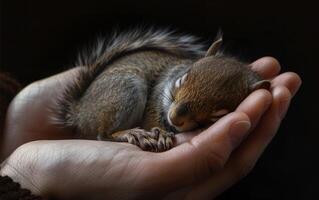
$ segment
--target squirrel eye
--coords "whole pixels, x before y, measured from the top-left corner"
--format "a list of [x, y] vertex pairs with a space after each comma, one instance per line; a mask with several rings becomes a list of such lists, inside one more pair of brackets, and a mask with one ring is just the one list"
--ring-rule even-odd
[[186, 80], [187, 76], [187, 72], [186, 74], [176, 80], [175, 84], [175, 88], [179, 88]]

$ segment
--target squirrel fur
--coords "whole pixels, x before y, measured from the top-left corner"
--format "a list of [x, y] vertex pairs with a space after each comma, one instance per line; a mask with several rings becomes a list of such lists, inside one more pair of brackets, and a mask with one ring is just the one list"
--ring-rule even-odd
[[199, 42], [199, 38], [185, 34], [177, 34], [170, 31], [151, 29], [144, 31], [135, 29], [121, 34], [116, 34], [108, 40], [103, 39], [98, 41], [95, 46], [81, 53], [78, 60], [77, 66], [82, 66], [80, 74], [75, 82], [67, 87], [64, 93], [59, 100], [56, 109], [55, 121], [65, 126], [74, 128], [79, 138], [97, 139], [132, 143], [145, 150], [154, 151], [162, 151], [172, 148], [174, 134], [208, 126], [229, 112], [233, 111], [246, 96], [253, 91], [260, 88], [269, 88], [269, 81], [263, 80], [244, 63], [234, 58], [223, 55], [219, 49], [222, 43], [222, 34], [218, 34], [214, 42], [208, 50], [204, 50], [205, 45]]

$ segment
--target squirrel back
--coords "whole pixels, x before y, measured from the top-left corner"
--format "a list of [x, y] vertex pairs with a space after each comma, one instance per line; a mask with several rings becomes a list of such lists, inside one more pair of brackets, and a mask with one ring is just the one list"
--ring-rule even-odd
[[139, 52], [156, 51], [165, 53], [186, 59], [197, 59], [205, 54], [204, 45], [199, 42], [199, 39], [193, 36], [185, 34], [177, 34], [176, 32], [167, 30], [160, 30], [151, 28], [146, 31], [137, 29], [122, 33], [114, 33], [113, 36], [108, 39], [98, 39], [94, 46], [84, 49], [79, 55], [77, 61], [76, 66], [84, 66], [80, 69], [80, 73], [73, 85], [67, 86], [65, 91], [58, 101], [55, 111], [56, 115], [54, 120], [59, 124], [70, 126], [74, 126], [74, 116], [72, 116], [72, 106], [81, 99], [92, 83], [106, 70], [116, 61], [122, 58]]

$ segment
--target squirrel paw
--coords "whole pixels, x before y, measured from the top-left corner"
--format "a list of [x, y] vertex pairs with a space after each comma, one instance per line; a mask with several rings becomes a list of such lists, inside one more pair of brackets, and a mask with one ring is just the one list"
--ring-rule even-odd
[[173, 146], [173, 140], [174, 136], [175, 136], [173, 132], [168, 132], [157, 127], [155, 127], [151, 129], [151, 133], [155, 134], [154, 135], [154, 139], [155, 137], [157, 141], [157, 151], [159, 152], [171, 149]]
[[131, 144], [133, 144], [139, 147], [143, 150], [145, 151], [160, 152], [171, 149], [173, 147], [173, 143], [174, 133], [168, 132], [159, 128], [156, 127], [151, 129], [151, 131], [147, 131], [143, 129], [136, 128], [118, 132], [111, 135], [114, 139], [114, 141], [121, 142], [127, 142]]

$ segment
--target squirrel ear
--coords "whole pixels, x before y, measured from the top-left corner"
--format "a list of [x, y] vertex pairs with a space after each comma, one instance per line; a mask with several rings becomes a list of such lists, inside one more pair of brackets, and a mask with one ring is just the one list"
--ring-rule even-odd
[[254, 91], [260, 89], [264, 89], [269, 90], [271, 85], [270, 81], [268, 80], [261, 80], [263, 81], [259, 81], [251, 85], [250, 89], [252, 90], [250, 91]]
[[212, 56], [216, 55], [216, 54], [221, 46], [223, 41], [223, 34], [221, 30], [219, 30], [215, 39], [213, 43], [209, 48], [206, 53], [205, 57]]

